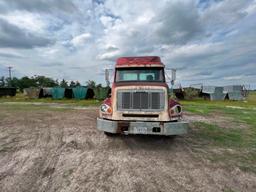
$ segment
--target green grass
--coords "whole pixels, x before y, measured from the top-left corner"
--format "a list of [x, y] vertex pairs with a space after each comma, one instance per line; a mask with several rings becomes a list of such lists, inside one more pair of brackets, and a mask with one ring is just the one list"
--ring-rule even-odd
[[[227, 117], [232, 119], [232, 123], [228, 123], [223, 127], [218, 126], [217, 123], [195, 122], [191, 123], [192, 131], [191, 135], [192, 141], [197, 142], [193, 150], [207, 158], [213, 162], [224, 164], [229, 168], [238, 167], [242, 170], [252, 172], [256, 174], [256, 92], [252, 92], [246, 101], [207, 101], [203, 100], [183, 101], [181, 102], [183, 106], [184, 110], [197, 115], [208, 116], [214, 115], [215, 118], [222, 117]], [[240, 127], [241, 124], [247, 125], [243, 127]], [[204, 153], [201, 151], [207, 151]]]
[[191, 141], [195, 143], [193, 150], [205, 158], [210, 160], [215, 163], [225, 164], [228, 170], [234, 167], [239, 167], [242, 171], [252, 172], [256, 174], [256, 135], [255, 126], [244, 129], [237, 127], [228, 127], [223, 128], [216, 125], [202, 122], [194, 122], [192, 125], [192, 132], [190, 136]]
[[[256, 91], [254, 91], [250, 93], [248, 98], [244, 101], [232, 101], [228, 100], [222, 101], [212, 101], [200, 99], [197, 99], [189, 101], [181, 101], [185, 111], [190, 111], [188, 112], [196, 113], [202, 115], [207, 115], [211, 112], [215, 112], [217, 110], [222, 110], [227, 109], [225, 108], [231, 109], [231, 107], [235, 107], [247, 109], [252, 110], [256, 110]], [[240, 110], [242, 109], [237, 109]]]
[[245, 141], [243, 135], [243, 133], [241, 129], [224, 129], [216, 125], [206, 123], [202, 122], [196, 122], [192, 124], [196, 127], [196, 130], [194, 134], [195, 139], [200, 139], [205, 142], [206, 140], [209, 145], [219, 146], [232, 147], [240, 147], [244, 146], [246, 142]]
[[[208, 116], [214, 115], [214, 117], [218, 118], [218, 116], [223, 117], [228, 117], [232, 119], [232, 122], [226, 124], [224, 128], [213, 124], [198, 122], [194, 122], [194, 127], [198, 127], [198, 137], [208, 141], [212, 141], [211, 144], [214, 145], [229, 147], [233, 148], [236, 147], [243, 147], [256, 148], [256, 92], [253, 92], [246, 101], [206, 101], [202, 100], [190, 101], [182, 101], [183, 106], [185, 111], [199, 115]], [[241, 124], [245, 124], [247, 128], [243, 128], [239, 127]], [[237, 108], [233, 108], [234, 105]]]
[[[98, 105], [100, 105], [102, 101], [94, 99], [86, 99], [82, 100], [72, 99], [58, 99], [60, 100], [49, 98], [31, 99], [24, 96], [24, 95], [20, 93], [13, 97], [0, 97], [0, 107], [5, 109], [6, 110], [14, 110], [18, 111], [20, 110], [24, 111], [37, 110], [43, 111], [42, 110], [60, 111], [64, 111], [72, 109], [74, 107], [100, 106]], [[5, 115], [4, 114], [0, 114], [0, 117]]]
[[23, 94], [19, 93], [14, 97], [4, 97], [0, 98], [0, 103], [9, 102], [22, 102], [39, 103], [37, 102], [44, 103], [52, 103], [67, 104], [77, 106], [97, 106], [101, 104], [101, 102], [100, 100], [92, 99], [85, 99], [81, 100], [75, 99], [65, 99], [67, 98], [61, 99], [44, 98], [36, 99], [31, 99], [24, 96]]

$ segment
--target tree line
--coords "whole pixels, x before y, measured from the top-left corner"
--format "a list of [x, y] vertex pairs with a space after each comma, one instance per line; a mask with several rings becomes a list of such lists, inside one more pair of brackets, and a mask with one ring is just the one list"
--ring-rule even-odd
[[[0, 87], [14, 87], [20, 90], [21, 91], [23, 91], [24, 88], [35, 87], [54, 87], [59, 86], [64, 88], [71, 87], [81, 86], [80, 82], [78, 81], [72, 81], [69, 83], [64, 79], [60, 80], [62, 81], [51, 79], [53, 78], [42, 76], [33, 76], [31, 77], [26, 76], [19, 78], [15, 77], [11, 79], [10, 78], [0, 77]], [[95, 81], [92, 81], [90, 80], [86, 82], [86, 86], [88, 86], [92, 88], [94, 88], [98, 86], [101, 86], [101, 84], [99, 84], [97, 85]]]

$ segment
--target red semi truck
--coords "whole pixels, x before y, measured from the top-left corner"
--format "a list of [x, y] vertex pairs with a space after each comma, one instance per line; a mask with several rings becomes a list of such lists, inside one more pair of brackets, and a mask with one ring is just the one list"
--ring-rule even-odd
[[188, 123], [182, 120], [182, 106], [176, 101], [169, 98], [169, 89], [165, 79], [165, 73], [164, 69], [165, 67], [160, 58], [156, 56], [146, 56], [144, 57], [124, 57], [118, 58], [115, 67], [115, 75], [113, 85], [112, 83], [111, 95], [103, 101], [99, 111], [99, 116], [97, 119], [97, 129], [104, 131], [108, 135], [120, 133], [125, 134], [140, 134], [163, 135], [178, 135], [187, 133]]

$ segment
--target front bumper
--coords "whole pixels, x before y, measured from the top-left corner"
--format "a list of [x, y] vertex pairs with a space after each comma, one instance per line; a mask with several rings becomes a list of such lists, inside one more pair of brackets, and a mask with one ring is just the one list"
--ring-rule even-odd
[[134, 134], [140, 134], [161, 135], [179, 135], [186, 134], [188, 130], [188, 123], [183, 121], [173, 122], [153, 122], [133, 121], [116, 121], [99, 118], [97, 118], [97, 129], [106, 132], [113, 133]]

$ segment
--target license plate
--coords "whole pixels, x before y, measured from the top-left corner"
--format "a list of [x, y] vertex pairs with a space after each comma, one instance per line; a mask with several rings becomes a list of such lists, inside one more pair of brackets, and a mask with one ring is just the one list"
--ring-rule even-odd
[[147, 132], [147, 127], [134, 127], [135, 132], [141, 134], [146, 134]]

